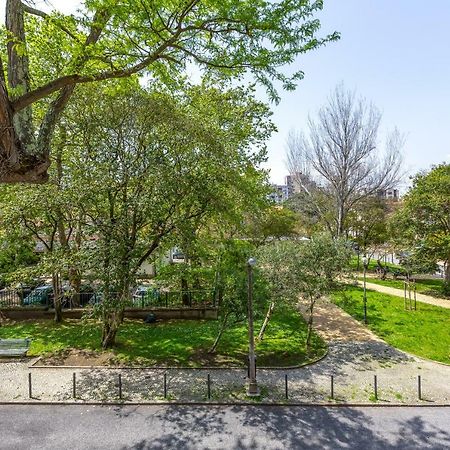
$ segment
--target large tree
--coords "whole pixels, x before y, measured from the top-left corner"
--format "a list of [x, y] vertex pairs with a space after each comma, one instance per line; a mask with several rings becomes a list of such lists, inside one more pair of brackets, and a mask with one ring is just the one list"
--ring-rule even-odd
[[288, 142], [288, 160], [290, 172], [301, 194], [301, 201], [308, 203], [310, 214], [320, 218], [334, 235], [340, 236], [344, 235], [347, 215], [354, 206], [379, 193], [396, 186], [400, 178], [403, 138], [397, 130], [388, 136], [384, 153], [379, 150], [378, 133], [381, 116], [375, 107], [362, 98], [357, 98], [355, 94], [345, 90], [344, 85], [339, 85], [330, 96], [327, 104], [319, 110], [318, 118], [309, 120], [309, 136], [292, 134]]
[[298, 0], [256, 1], [220, 0], [129, 0], [118, 2], [107, 0], [85, 0], [80, 14], [67, 16], [56, 12], [48, 13], [36, 9], [31, 1], [6, 0], [6, 23], [3, 34], [3, 51], [0, 56], [0, 181], [7, 182], [27, 181], [36, 182], [45, 181], [50, 163], [50, 148], [54, 130], [77, 84], [127, 77], [136, 73], [146, 73], [150, 80], [172, 83], [180, 79], [188, 65], [195, 64], [202, 70], [228, 77], [235, 77], [250, 73], [268, 88], [273, 97], [277, 96], [272, 83], [280, 81], [285, 89], [293, 89], [295, 82], [304, 75], [300, 70], [287, 77], [280, 69], [300, 55], [338, 37], [336, 33], [324, 38], [315, 37], [321, 23], [313, 15], [322, 8], [322, 1]]
[[68, 155], [67, 164], [72, 167], [74, 182], [84, 194], [84, 203], [81, 207], [87, 220], [91, 235], [97, 238], [90, 251], [92, 265], [91, 270], [103, 283], [103, 300], [99, 308], [103, 323], [103, 347], [114, 345], [115, 335], [123, 317], [123, 308], [129, 297], [130, 290], [142, 263], [155, 257], [159, 248], [172, 236], [189, 236], [211, 217], [226, 219], [239, 213], [239, 207], [257, 202], [264, 174], [255, 168], [265, 155], [264, 141], [273, 128], [268, 119], [269, 112], [266, 106], [252, 99], [247, 90], [237, 88], [223, 91], [206, 85], [195, 86], [182, 93], [148, 93], [136, 86], [131, 90], [126, 86], [114, 86], [93, 98], [87, 97], [84, 111], [74, 110], [74, 139], [82, 150]]
[[450, 291], [450, 164], [440, 164], [427, 173], [423, 172], [418, 174], [414, 177], [412, 186], [404, 198], [403, 206], [394, 217], [392, 223], [392, 233], [396, 237], [397, 245], [407, 251], [411, 258], [411, 262], [421, 266], [431, 263], [435, 265], [439, 260], [445, 263], [445, 277], [446, 289]]

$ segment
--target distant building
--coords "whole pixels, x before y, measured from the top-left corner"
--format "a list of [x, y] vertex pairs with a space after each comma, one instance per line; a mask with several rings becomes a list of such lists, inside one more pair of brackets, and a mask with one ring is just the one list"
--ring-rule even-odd
[[377, 193], [378, 198], [386, 199], [395, 201], [399, 200], [399, 191], [400, 190], [392, 188], [394, 189], [379, 190]]
[[289, 198], [289, 194], [288, 187], [287, 185], [280, 185], [272, 184], [272, 191], [269, 195], [268, 198], [274, 202], [274, 203], [279, 204], [285, 201]]

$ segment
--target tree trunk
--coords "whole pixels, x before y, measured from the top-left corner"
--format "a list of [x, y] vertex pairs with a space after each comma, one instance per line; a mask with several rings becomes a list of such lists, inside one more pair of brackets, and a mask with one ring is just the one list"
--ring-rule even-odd
[[63, 318], [62, 313], [62, 301], [61, 303], [62, 294], [59, 274], [55, 273], [52, 276], [53, 298], [55, 315], [54, 316], [54, 321], [57, 323], [61, 323]]
[[227, 326], [228, 319], [231, 313], [229, 312], [225, 314], [225, 316], [215, 340], [212, 346], [208, 351], [208, 353], [213, 353], [215, 352], [217, 347], [224, 332]]
[[268, 325], [274, 309], [276, 303], [272, 302], [271, 303], [269, 306], [265, 319], [259, 332], [257, 340], [262, 341], [263, 339], [266, 328]]
[[102, 338], [102, 348], [105, 349], [112, 348], [115, 344], [116, 335], [123, 318], [123, 308], [121, 308], [117, 311], [110, 311], [106, 313], [106, 316], [103, 321]]
[[182, 304], [185, 306], [189, 306], [190, 305], [189, 292], [188, 293], [189, 288], [188, 281], [184, 278], [182, 278], [181, 281], [182, 300]]
[[310, 298], [308, 325], [306, 343], [306, 350], [309, 351], [310, 347], [310, 343], [312, 334], [313, 326], [313, 315], [314, 311], [315, 299], [314, 298]]

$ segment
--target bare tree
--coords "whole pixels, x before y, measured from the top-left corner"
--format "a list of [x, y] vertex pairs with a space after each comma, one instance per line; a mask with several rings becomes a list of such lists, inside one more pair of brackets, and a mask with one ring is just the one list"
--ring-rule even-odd
[[288, 151], [288, 167], [301, 194], [301, 198], [315, 214], [323, 220], [328, 228], [338, 237], [344, 234], [346, 217], [351, 208], [368, 197], [375, 195], [379, 192], [395, 187], [401, 179], [402, 151], [404, 139], [400, 132], [396, 129], [388, 135], [383, 153], [379, 150], [378, 134], [381, 115], [374, 105], [346, 90], [343, 85], [338, 85], [328, 100], [328, 103], [320, 109], [316, 120], [310, 118], [308, 123], [309, 135], [291, 133], [287, 141]]

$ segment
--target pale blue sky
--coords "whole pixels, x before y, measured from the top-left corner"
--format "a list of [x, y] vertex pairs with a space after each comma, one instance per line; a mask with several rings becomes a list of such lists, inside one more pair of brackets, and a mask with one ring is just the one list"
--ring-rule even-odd
[[325, 0], [324, 9], [320, 16], [324, 32], [341, 31], [341, 40], [304, 56], [296, 65], [305, 71], [305, 78], [294, 93], [283, 93], [281, 103], [274, 107], [274, 120], [280, 130], [269, 142], [269, 166], [273, 182], [282, 183], [287, 171], [285, 165], [285, 140], [290, 129], [306, 130], [307, 113], [313, 115], [324, 102], [332, 89], [341, 82], [373, 102], [383, 113], [382, 130], [390, 130], [396, 126], [407, 136], [404, 151], [406, 169], [411, 173], [428, 168], [433, 164], [450, 160], [450, 0], [437, 0], [430, 2], [415, 0]]
[[[354, 90], [374, 103], [383, 113], [382, 132], [398, 127], [406, 136], [406, 144], [404, 149], [405, 165], [409, 173], [428, 168], [433, 164], [450, 160], [450, 0], [435, 0], [431, 2], [420, 0], [324, 0], [324, 11], [319, 16], [324, 34], [336, 30], [341, 32], [341, 40], [299, 58], [294, 66], [305, 71], [305, 78], [294, 92], [281, 92], [282, 99], [280, 105], [272, 105], [274, 113], [273, 119], [279, 130], [268, 143], [269, 159], [266, 167], [270, 168], [272, 181], [282, 183], [287, 171], [285, 164], [285, 141], [290, 129], [305, 130], [308, 114], [313, 115], [324, 102], [332, 89], [339, 83], [343, 82], [347, 88]], [[53, 0], [49, 3], [65, 13], [73, 10], [80, 0]], [[0, 0], [0, 11], [4, 11], [5, 0]], [[40, 7], [45, 3], [41, 0], [36, 2]]]

